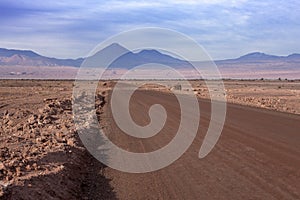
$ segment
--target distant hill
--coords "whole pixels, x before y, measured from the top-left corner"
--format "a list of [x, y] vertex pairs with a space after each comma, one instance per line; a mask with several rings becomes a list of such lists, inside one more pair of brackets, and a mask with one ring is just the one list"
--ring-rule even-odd
[[32, 51], [28, 50], [20, 50], [8, 49], [0, 48], [0, 65], [13, 66], [19, 65], [22, 66], [73, 66], [78, 67], [82, 64], [83, 58], [73, 59], [63, 59], [51, 58], [40, 55]]
[[250, 53], [240, 57], [235, 60], [246, 61], [251, 61], [256, 60], [254, 61], [263, 60], [276, 60], [281, 58], [283, 57], [273, 55], [269, 55], [264, 53], [258, 52], [252, 52], [254, 53]]
[[300, 61], [300, 54], [293, 53], [295, 54], [292, 54], [288, 56], [287, 57], [288, 60], [291, 60]]
[[259, 52], [255, 52], [247, 54], [235, 59], [231, 59], [221, 60], [216, 61], [216, 63], [222, 64], [223, 63], [257, 63], [276, 62], [300, 62], [300, 54], [293, 54], [286, 56], [281, 56], [271, 55]]

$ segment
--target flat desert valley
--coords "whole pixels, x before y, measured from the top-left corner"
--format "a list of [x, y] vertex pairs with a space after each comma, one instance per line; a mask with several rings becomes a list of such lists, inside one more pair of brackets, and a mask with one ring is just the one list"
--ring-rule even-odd
[[[120, 172], [102, 164], [87, 151], [79, 138], [73, 121], [72, 104], [73, 81], [55, 80], [0, 80], [0, 199], [281, 199], [300, 199], [300, 99], [300, 81], [282, 80], [224, 80], [227, 103], [226, 121], [219, 141], [207, 157], [198, 159], [198, 153], [209, 125], [211, 112], [208, 90], [204, 81], [192, 81], [193, 92], [198, 98], [201, 115], [198, 132], [192, 144], [182, 156], [169, 166], [154, 172], [135, 174]], [[159, 103], [166, 109], [168, 116], [165, 126], [157, 135], [146, 139], [133, 138], [119, 130], [113, 118], [110, 106], [110, 98], [114, 83], [110, 81], [98, 83], [95, 105], [97, 116], [101, 126], [105, 132], [115, 144], [129, 151], [142, 153], [157, 150], [170, 142], [176, 133], [180, 119], [180, 111], [178, 102], [172, 92], [172, 88], [150, 85], [142, 87], [133, 94], [130, 105], [133, 120], [142, 125], [149, 123], [148, 109], [151, 105]], [[174, 85], [181, 83], [174, 81]]]

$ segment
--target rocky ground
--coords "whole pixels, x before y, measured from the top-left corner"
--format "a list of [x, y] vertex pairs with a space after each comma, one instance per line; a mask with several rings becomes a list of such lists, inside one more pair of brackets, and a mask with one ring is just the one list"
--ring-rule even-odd
[[[1, 93], [0, 132], [0, 199], [104, 199], [113, 198], [113, 193], [108, 181], [101, 173], [104, 167], [88, 153], [81, 143], [75, 130], [72, 115], [72, 100], [71, 96], [72, 82], [66, 82], [10, 81], [2, 81], [0, 93]], [[102, 108], [98, 105], [99, 110]]]
[[[284, 112], [292, 113], [296, 114], [300, 114], [300, 81], [279, 80], [275, 81], [262, 80], [252, 81], [225, 81], [225, 87], [227, 102], [231, 103], [264, 108]], [[204, 98], [209, 98], [208, 91], [204, 83], [201, 84], [194, 82], [195, 91], [199, 97]]]

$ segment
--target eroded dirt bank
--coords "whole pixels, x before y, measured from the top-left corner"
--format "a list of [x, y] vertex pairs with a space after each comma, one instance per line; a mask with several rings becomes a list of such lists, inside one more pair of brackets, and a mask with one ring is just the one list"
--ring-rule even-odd
[[72, 115], [72, 106], [71, 101], [72, 85], [72, 81], [15, 81], [2, 81], [0, 91], [1, 95], [0, 112], [0, 160], [0, 199], [114, 199], [114, 194], [110, 185], [110, 180], [104, 177], [102, 173], [104, 166], [92, 157], [82, 145], [75, 130]]

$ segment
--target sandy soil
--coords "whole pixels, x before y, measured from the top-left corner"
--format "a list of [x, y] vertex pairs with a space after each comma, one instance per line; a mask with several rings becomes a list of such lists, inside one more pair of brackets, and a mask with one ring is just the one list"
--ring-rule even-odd
[[[300, 69], [292, 63], [248, 63], [234, 64], [235, 66], [232, 65], [232, 63], [228, 63], [224, 65], [218, 65], [219, 70], [223, 78], [228, 79], [258, 79], [262, 78], [269, 79], [277, 79], [280, 77], [283, 79], [287, 78], [290, 79], [299, 79], [300, 75]], [[74, 79], [76, 76], [79, 68], [75, 67], [67, 66], [41, 66], [37, 67], [33, 66], [0, 66], [0, 79]], [[117, 79], [129, 71], [126, 69], [108, 69], [105, 76], [109, 79]], [[197, 78], [202, 76], [197, 72], [190, 69], [182, 68], [184, 69], [177, 69], [178, 72], [188, 78], [192, 79]], [[141, 74], [152, 74], [154, 70], [146, 70]], [[165, 74], [165, 77], [169, 77], [167, 73], [160, 70], [159, 74]], [[204, 69], [201, 73], [205, 73]], [[89, 71], [90, 75], [91, 73], [90, 69]]]
[[[134, 174], [122, 173], [104, 166], [92, 157], [81, 144], [74, 127], [71, 109], [72, 81], [0, 80], [0, 154], [0, 199], [184, 199], [299, 199], [300, 184], [299, 136], [299, 115], [284, 113], [238, 105], [229, 104], [225, 128], [219, 142], [211, 154], [203, 160], [196, 158], [208, 125], [210, 116], [209, 101], [201, 99], [200, 104], [202, 117], [200, 123], [201, 127], [195, 141], [186, 153], [178, 160], [168, 167], [156, 172], [144, 174]], [[116, 144], [126, 149], [139, 152], [155, 150], [165, 145], [174, 135], [169, 131], [177, 129], [179, 120], [178, 105], [174, 104], [173, 97], [168, 89], [157, 87], [153, 88], [147, 87], [151, 90], [160, 90], [164, 93], [141, 90], [135, 94], [131, 104], [134, 120], [141, 124], [149, 122], [146, 113], [150, 104], [159, 102], [167, 107], [171, 117], [161, 133], [149, 140], [132, 139], [124, 134], [114, 125], [109, 108], [109, 104], [105, 104], [103, 109], [101, 99], [96, 100], [97, 112], [106, 132]], [[228, 100], [236, 103], [295, 113], [299, 113], [299, 82], [277, 81], [273, 82], [267, 81], [227, 81], [225, 83]], [[97, 93], [108, 101], [108, 93], [113, 83], [100, 83]], [[279, 98], [278, 104], [271, 102], [260, 105], [254, 101], [247, 100], [250, 96], [255, 99], [266, 98]], [[194, 82], [195, 91], [201, 97], [207, 98], [204, 83]], [[271, 104], [275, 107], [264, 106]]]

